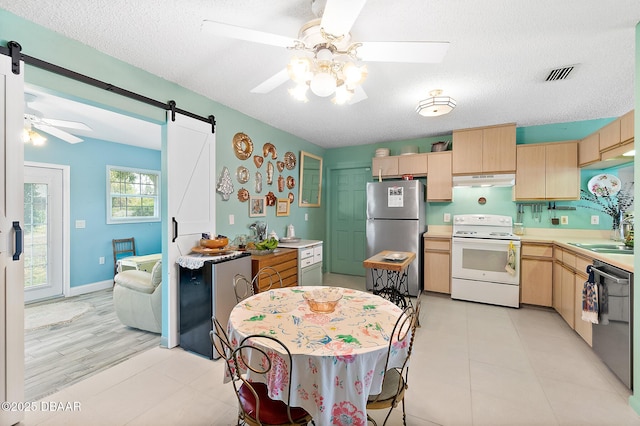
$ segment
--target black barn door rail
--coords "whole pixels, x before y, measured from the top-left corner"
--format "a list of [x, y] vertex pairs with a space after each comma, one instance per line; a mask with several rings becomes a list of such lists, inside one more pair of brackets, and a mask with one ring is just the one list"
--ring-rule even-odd
[[6, 46], [0, 46], [0, 54], [12, 57], [12, 71], [15, 75], [20, 73], [20, 60], [24, 63], [98, 88], [150, 105], [172, 112], [172, 120], [175, 121], [175, 114], [178, 113], [205, 122], [210, 123], [212, 128], [212, 133], [215, 133], [215, 117], [211, 115], [207, 117], [201, 116], [185, 110], [176, 107], [176, 102], [172, 100], [167, 102], [161, 102], [145, 96], [119, 87], [114, 85], [65, 68], [22, 53], [20, 43], [13, 41], [9, 41]]

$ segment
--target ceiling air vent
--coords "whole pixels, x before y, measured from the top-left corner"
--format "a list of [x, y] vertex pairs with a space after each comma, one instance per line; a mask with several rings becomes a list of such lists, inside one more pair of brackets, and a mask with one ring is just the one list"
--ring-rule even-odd
[[544, 81], [554, 81], [567, 79], [576, 66], [575, 64], [551, 70]]

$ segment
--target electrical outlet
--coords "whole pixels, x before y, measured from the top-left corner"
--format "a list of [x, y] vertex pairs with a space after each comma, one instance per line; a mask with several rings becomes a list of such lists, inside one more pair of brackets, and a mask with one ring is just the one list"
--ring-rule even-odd
[[85, 220], [77, 220], [76, 219], [75, 224], [76, 229], [82, 229], [86, 228], [86, 224]]
[[105, 264], [105, 257], [99, 257], [99, 264], [101, 265]]
[[568, 225], [568, 216], [561, 216], [561, 217], [560, 223], [563, 225]]
[[599, 223], [599, 216], [595, 215], [592, 215], [591, 218], [591, 224], [594, 225], [598, 225]]
[[305, 221], [308, 221], [308, 215], [309, 214], [305, 213], [304, 218]]
[[446, 223], [449, 223], [451, 221], [451, 217], [450, 213], [444, 213], [443, 221]]
[[234, 225], [235, 219], [234, 215], [232, 214], [230, 214], [229, 217], [229, 225]]

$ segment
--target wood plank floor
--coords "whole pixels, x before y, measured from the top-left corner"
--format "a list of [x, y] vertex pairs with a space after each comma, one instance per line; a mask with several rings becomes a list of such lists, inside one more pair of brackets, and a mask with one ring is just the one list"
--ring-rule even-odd
[[70, 323], [52, 326], [36, 330], [25, 331], [25, 401], [35, 401], [128, 359], [133, 356], [149, 349], [160, 345], [160, 335], [122, 326], [115, 313], [112, 300], [112, 288], [69, 298], [26, 305], [25, 312], [31, 307], [55, 303], [63, 303], [73, 300], [89, 303], [92, 307], [89, 311]]

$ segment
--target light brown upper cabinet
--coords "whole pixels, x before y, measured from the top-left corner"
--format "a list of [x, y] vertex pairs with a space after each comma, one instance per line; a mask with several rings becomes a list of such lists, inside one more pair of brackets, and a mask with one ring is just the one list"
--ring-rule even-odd
[[579, 141], [579, 166], [583, 167], [596, 162], [600, 161], [600, 133], [596, 132], [592, 134]]
[[431, 153], [427, 156], [428, 160], [427, 195], [427, 201], [452, 201], [452, 151], [439, 152]]
[[398, 160], [398, 156], [386, 156], [384, 157], [374, 157], [372, 160], [372, 173], [373, 177], [399, 177]]
[[516, 124], [503, 125], [453, 131], [453, 175], [460, 175], [482, 173], [513, 173], [516, 169]]
[[398, 172], [400, 176], [407, 174], [415, 176], [426, 176], [428, 171], [428, 162], [427, 157], [431, 154], [423, 153], [421, 154], [412, 154], [402, 155], [398, 157]]
[[608, 124], [592, 134], [579, 141], [579, 164], [581, 168], [591, 169], [608, 168], [627, 163], [633, 161], [633, 157], [625, 157], [623, 154], [634, 149], [634, 109]]
[[536, 199], [553, 200], [574, 200], [579, 198], [578, 142], [574, 141], [537, 144], [518, 145], [517, 150], [517, 166], [515, 192], [515, 199], [520, 200], [532, 200]]

